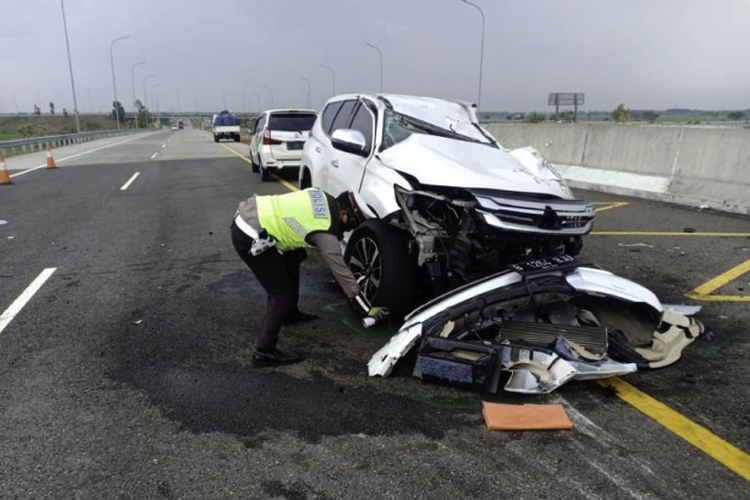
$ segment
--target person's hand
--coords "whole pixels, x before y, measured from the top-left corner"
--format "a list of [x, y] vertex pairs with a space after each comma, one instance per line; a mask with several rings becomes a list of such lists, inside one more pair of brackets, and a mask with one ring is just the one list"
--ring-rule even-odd
[[371, 307], [366, 316], [363, 320], [363, 325], [368, 328], [376, 325], [384, 323], [388, 318], [390, 314], [388, 308], [382, 307]]

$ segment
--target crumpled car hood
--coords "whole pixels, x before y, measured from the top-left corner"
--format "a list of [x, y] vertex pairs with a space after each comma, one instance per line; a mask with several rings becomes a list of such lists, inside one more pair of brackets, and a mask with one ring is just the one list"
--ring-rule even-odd
[[491, 189], [524, 193], [541, 193], [565, 199], [572, 199], [571, 193], [557, 173], [546, 165], [544, 161], [533, 148], [524, 148], [510, 152], [487, 145], [443, 137], [420, 134], [413, 134], [409, 138], [379, 154], [380, 160], [389, 167], [412, 176], [425, 185]]

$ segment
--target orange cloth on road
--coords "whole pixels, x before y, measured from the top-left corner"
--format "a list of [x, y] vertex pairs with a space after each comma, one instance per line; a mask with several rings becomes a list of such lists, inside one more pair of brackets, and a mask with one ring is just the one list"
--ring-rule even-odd
[[572, 429], [572, 425], [562, 405], [512, 405], [484, 402], [483, 413], [488, 430], [545, 430]]

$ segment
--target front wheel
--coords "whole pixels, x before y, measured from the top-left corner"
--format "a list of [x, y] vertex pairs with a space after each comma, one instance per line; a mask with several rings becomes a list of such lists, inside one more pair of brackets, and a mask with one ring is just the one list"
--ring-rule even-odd
[[351, 236], [345, 251], [345, 259], [360, 286], [360, 289], [372, 306], [388, 307], [396, 318], [412, 310], [415, 292], [416, 261], [408, 251], [408, 236], [405, 232], [376, 221], [367, 221], [359, 226]]
[[299, 189], [302, 190], [307, 188], [312, 187], [311, 176], [309, 170], [305, 168], [303, 171], [299, 181]]

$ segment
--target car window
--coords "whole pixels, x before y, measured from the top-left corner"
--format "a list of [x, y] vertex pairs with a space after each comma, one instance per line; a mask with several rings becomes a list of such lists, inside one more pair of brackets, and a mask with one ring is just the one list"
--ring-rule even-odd
[[405, 120], [403, 116], [390, 110], [386, 110], [384, 116], [384, 124], [382, 144], [380, 149], [384, 150], [405, 140], [414, 133], [423, 133], [425, 132], [411, 125]]
[[322, 113], [321, 124], [324, 133], [328, 134], [331, 126], [340, 108], [344, 101], [340, 101], [329, 104]]
[[269, 129], [277, 131], [306, 131], [311, 129], [316, 119], [316, 115], [312, 113], [277, 113], [269, 116]]
[[351, 121], [353, 108], [357, 104], [357, 100], [346, 100], [343, 104], [339, 110], [333, 122], [329, 132], [330, 133], [338, 129], [345, 128], [349, 128]]
[[258, 119], [256, 125], [255, 131], [254, 131], [256, 134], [262, 131], [263, 127], [264, 127], [266, 115], [261, 115]]
[[360, 103], [352, 121], [350, 128], [359, 131], [364, 135], [366, 142], [366, 148], [368, 152], [371, 151], [372, 141], [373, 143], [374, 120], [373, 115], [364, 103]]

